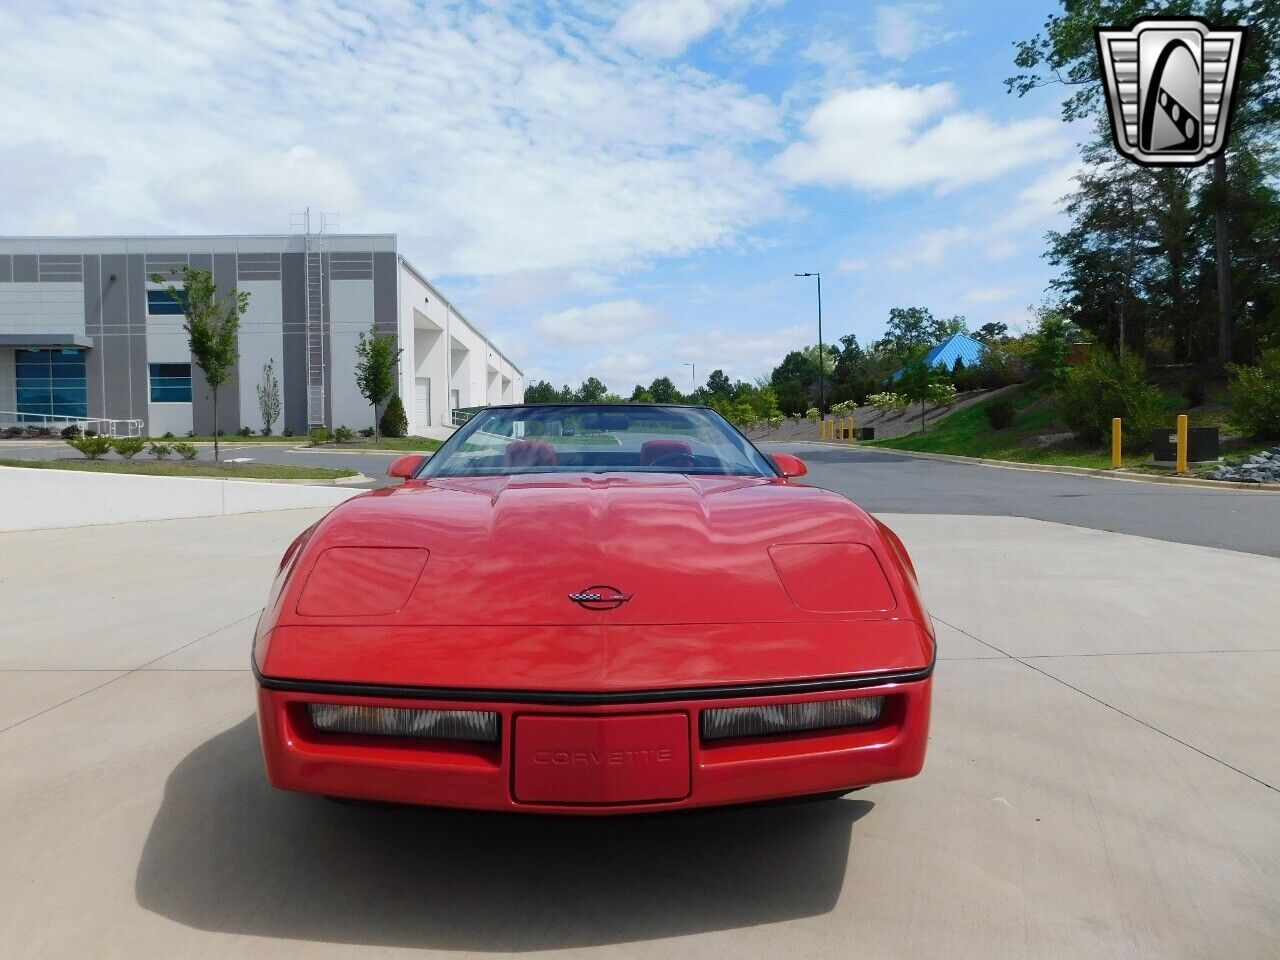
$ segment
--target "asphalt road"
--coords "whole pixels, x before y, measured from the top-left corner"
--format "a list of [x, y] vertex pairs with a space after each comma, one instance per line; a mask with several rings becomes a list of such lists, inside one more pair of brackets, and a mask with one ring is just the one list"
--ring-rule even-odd
[[844, 494], [874, 513], [905, 513], [1024, 517], [1163, 540], [1280, 557], [1280, 494], [1153, 483], [966, 464], [905, 456], [890, 451], [801, 444], [760, 444], [762, 450], [795, 453], [811, 468], [805, 482]]
[[[761, 450], [790, 452], [802, 457], [811, 469], [805, 481], [846, 495], [872, 512], [1025, 517], [1188, 544], [1280, 557], [1280, 495], [1233, 489], [1183, 486], [1000, 468], [910, 457], [889, 451], [805, 444], [761, 444]], [[370, 487], [397, 483], [384, 473], [399, 452], [358, 452], [284, 445], [236, 444], [231, 440], [222, 446], [222, 458], [249, 458], [259, 462], [353, 469], [373, 479]], [[64, 445], [0, 446], [0, 457], [54, 458], [80, 455]], [[200, 459], [212, 459], [212, 446], [200, 446]]]

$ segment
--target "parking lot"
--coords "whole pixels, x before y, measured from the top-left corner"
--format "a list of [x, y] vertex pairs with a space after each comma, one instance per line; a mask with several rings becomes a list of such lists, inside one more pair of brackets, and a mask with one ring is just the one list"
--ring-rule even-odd
[[348, 807], [271, 790], [263, 781], [254, 727], [248, 639], [281, 550], [318, 512], [289, 512], [0, 534], [0, 849], [0, 957], [180, 957], [389, 956], [404, 951], [632, 956], [1273, 958], [1280, 938], [1280, 701], [1279, 558], [1013, 516], [883, 513], [912, 549], [939, 633], [933, 732], [924, 775], [825, 803], [605, 821]]

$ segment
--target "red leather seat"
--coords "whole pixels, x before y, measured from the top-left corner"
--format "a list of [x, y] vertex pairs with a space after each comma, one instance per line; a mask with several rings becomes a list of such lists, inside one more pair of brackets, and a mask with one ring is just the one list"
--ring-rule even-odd
[[504, 450], [504, 465], [514, 467], [541, 466], [555, 466], [557, 462], [554, 446], [544, 441], [534, 440], [517, 440], [509, 443]]
[[656, 439], [643, 442], [640, 452], [640, 461], [642, 466], [649, 466], [661, 458], [676, 455], [692, 456], [691, 446], [687, 441], [676, 439]]

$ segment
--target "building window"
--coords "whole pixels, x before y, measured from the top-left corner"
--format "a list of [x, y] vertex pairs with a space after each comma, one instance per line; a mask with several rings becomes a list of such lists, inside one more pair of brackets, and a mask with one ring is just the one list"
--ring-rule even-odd
[[187, 294], [185, 290], [179, 290], [176, 299], [167, 289], [148, 289], [146, 293], [147, 299], [147, 315], [185, 315], [187, 303]]
[[87, 391], [84, 352], [72, 349], [17, 349], [15, 353], [17, 411], [21, 422], [43, 422], [47, 419], [87, 417]]
[[149, 367], [150, 401], [154, 403], [192, 403], [191, 363], [151, 363]]

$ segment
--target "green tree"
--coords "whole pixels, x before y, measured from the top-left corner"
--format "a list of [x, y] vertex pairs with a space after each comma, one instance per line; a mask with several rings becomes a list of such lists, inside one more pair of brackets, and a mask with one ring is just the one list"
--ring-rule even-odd
[[271, 435], [275, 422], [279, 419], [282, 407], [280, 393], [279, 383], [274, 371], [274, 359], [269, 359], [263, 368], [261, 381], [256, 390], [260, 413], [263, 425], [262, 433], [265, 437]]
[[728, 376], [720, 369], [715, 369], [709, 376], [706, 383], [706, 390], [712, 397], [733, 398], [735, 394], [734, 388]]
[[597, 378], [593, 376], [586, 379], [576, 393], [575, 398], [578, 402], [587, 403], [596, 403], [601, 402], [608, 392], [607, 387]]
[[379, 334], [375, 327], [359, 334], [356, 350], [355, 378], [360, 393], [372, 405], [375, 428], [374, 440], [378, 441], [381, 425], [377, 407], [396, 396], [396, 365], [403, 348], [397, 348], [395, 334]]
[[646, 391], [653, 397], [653, 402], [660, 404], [670, 404], [683, 402], [685, 398], [668, 377], [660, 377], [653, 380]]
[[1151, 432], [1159, 427], [1164, 415], [1163, 395], [1158, 388], [1148, 383], [1146, 366], [1138, 355], [1126, 352], [1116, 356], [1103, 349], [1093, 348], [1081, 364], [1066, 371], [1062, 390], [1059, 397], [1059, 408], [1064, 421], [1083, 443], [1097, 445], [1110, 433], [1112, 418], [1122, 418], [1127, 444], [1142, 446], [1149, 443]]
[[397, 392], [393, 393], [387, 403], [379, 422], [379, 425], [382, 435], [389, 437], [402, 437], [406, 435], [408, 430], [407, 416], [402, 402]]
[[231, 376], [238, 359], [238, 332], [241, 318], [249, 304], [249, 292], [237, 291], [219, 301], [212, 272], [187, 266], [171, 270], [171, 277], [180, 279], [180, 286], [156, 273], [151, 275], [152, 282], [163, 285], [172, 299], [184, 304], [184, 325], [193, 359], [203, 373], [212, 395], [212, 412], [215, 461], [220, 460], [218, 402], [219, 390]]
[[1033, 345], [1027, 359], [1034, 385], [1045, 390], [1058, 390], [1065, 381], [1072, 344], [1073, 331], [1071, 325], [1056, 311], [1049, 310], [1043, 313], [1037, 330], [1033, 337]]
[[925, 406], [934, 394], [934, 386], [947, 380], [946, 371], [927, 363], [922, 359], [916, 359], [907, 365], [903, 370], [895, 385], [898, 393], [910, 401], [920, 405], [920, 428], [923, 432], [925, 425]]
[[540, 380], [526, 387], [524, 397], [525, 403], [536, 404], [541, 404], [561, 402], [562, 398], [561, 394], [552, 384], [545, 380]]
[[[1237, 302], [1239, 293], [1233, 253], [1242, 239], [1248, 245], [1266, 240], [1260, 237], [1242, 237], [1237, 216], [1239, 199], [1251, 192], [1233, 172], [1238, 162], [1246, 168], [1274, 150], [1280, 109], [1280, 5], [1276, 0], [1169, 0], [1158, 7], [1161, 14], [1198, 16], [1218, 26], [1246, 24], [1250, 31], [1241, 59], [1235, 116], [1226, 150], [1215, 158], [1208, 174], [1194, 173], [1195, 187], [1212, 220], [1212, 230], [1203, 230], [1206, 247], [1212, 254], [1211, 281], [1215, 290], [1217, 358], [1222, 364], [1231, 360], [1235, 349]], [[1129, 23], [1151, 13], [1151, 5], [1141, 0], [1063, 0], [1063, 12], [1050, 15], [1041, 34], [1017, 44], [1016, 66], [1020, 72], [1006, 81], [1010, 90], [1022, 96], [1047, 84], [1064, 84], [1071, 91], [1061, 104], [1064, 121], [1093, 120], [1097, 133], [1095, 144], [1109, 139], [1093, 32], [1096, 25]]]
[[974, 339], [986, 344], [997, 344], [1005, 342], [1008, 337], [1008, 326], [1002, 322], [989, 322], [984, 324], [971, 334]]

